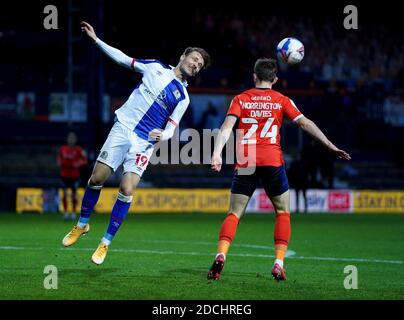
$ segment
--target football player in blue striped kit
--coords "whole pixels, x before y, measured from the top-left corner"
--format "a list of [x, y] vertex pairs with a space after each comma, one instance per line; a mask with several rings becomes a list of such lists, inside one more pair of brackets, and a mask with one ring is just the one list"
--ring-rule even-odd
[[119, 166], [123, 164], [123, 175], [120, 185], [118, 196], [112, 210], [109, 226], [98, 247], [90, 259], [96, 264], [102, 264], [107, 254], [109, 245], [124, 220], [132, 201], [134, 191], [137, 186], [153, 152], [153, 147], [156, 142], [170, 139], [189, 105], [189, 99], [186, 79], [195, 75], [210, 65], [210, 56], [204, 49], [197, 47], [188, 47], [180, 57], [178, 64], [174, 67], [165, 65], [157, 60], [144, 60], [131, 58], [119, 50], [108, 45], [97, 37], [92, 26], [85, 22], [81, 22], [81, 29], [95, 44], [100, 50], [117, 63], [143, 75], [141, 81], [121, 107], [115, 111], [115, 122], [100, 152], [91, 176], [88, 182], [82, 202], [80, 218], [77, 224], [63, 239], [63, 245], [67, 247], [73, 245], [81, 235], [90, 231], [89, 222], [91, 214], [99, 198], [104, 183]]

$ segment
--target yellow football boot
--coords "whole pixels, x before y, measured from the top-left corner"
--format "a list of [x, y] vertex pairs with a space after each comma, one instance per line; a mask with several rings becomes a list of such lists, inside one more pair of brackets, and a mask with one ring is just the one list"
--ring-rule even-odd
[[96, 250], [93, 254], [91, 258], [92, 262], [98, 265], [102, 264], [104, 260], [106, 257], [108, 250], [108, 245], [104, 244], [105, 243], [100, 243]]
[[77, 242], [78, 238], [82, 235], [84, 235], [89, 232], [90, 228], [89, 224], [88, 224], [83, 228], [81, 228], [76, 225], [77, 226], [74, 226], [72, 230], [64, 237], [62, 242], [65, 247], [71, 246], [72, 245]]

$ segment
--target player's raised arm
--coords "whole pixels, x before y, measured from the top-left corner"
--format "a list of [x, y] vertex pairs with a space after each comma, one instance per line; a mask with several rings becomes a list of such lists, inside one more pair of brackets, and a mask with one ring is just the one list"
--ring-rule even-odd
[[132, 69], [133, 59], [125, 54], [121, 51], [108, 45], [97, 37], [95, 32], [93, 28], [89, 23], [82, 21], [81, 24], [81, 30], [86, 33], [87, 36], [109, 57], [117, 63], [125, 67]]
[[221, 170], [222, 163], [222, 159], [221, 154], [224, 147], [229, 138], [233, 128], [238, 118], [232, 115], [228, 115], [222, 125], [219, 132], [218, 136], [217, 136], [212, 157], [211, 162], [211, 169], [218, 172]]
[[351, 160], [351, 156], [346, 152], [345, 151], [338, 148], [331, 142], [317, 126], [313, 121], [303, 116], [296, 120], [297, 124], [305, 131], [321, 143], [333, 154], [337, 157], [341, 159], [347, 160]]
[[81, 30], [86, 33], [87, 36], [95, 42], [97, 38], [96, 34], [93, 28], [89, 23], [82, 21], [81, 24]]

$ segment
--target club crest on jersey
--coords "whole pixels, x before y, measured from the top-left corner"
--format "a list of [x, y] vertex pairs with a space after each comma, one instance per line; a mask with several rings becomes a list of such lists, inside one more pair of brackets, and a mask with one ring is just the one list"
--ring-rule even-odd
[[180, 99], [181, 95], [181, 93], [177, 88], [173, 93], [175, 97], [177, 100]]
[[156, 73], [158, 76], [162, 76], [162, 72], [158, 70], [157, 69]]

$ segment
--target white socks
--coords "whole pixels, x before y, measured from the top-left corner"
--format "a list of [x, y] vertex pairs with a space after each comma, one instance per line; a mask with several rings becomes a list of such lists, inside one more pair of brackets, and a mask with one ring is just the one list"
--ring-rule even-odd
[[223, 253], [219, 253], [217, 254], [216, 254], [215, 258], [216, 260], [218, 256], [221, 255], [223, 256], [224, 260], [226, 259], [226, 255]]
[[83, 229], [87, 224], [88, 223], [84, 223], [78, 222], [77, 225], [78, 227]]
[[279, 264], [280, 267], [283, 268], [283, 260], [277, 259], [276, 258], [274, 264], [277, 264], [275, 263]]
[[102, 243], [107, 245], [108, 247], [111, 243], [111, 241], [107, 239], [104, 237], [103, 237], [101, 241]]

